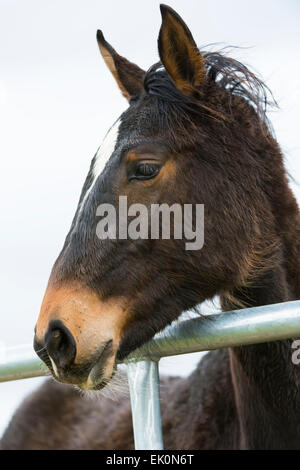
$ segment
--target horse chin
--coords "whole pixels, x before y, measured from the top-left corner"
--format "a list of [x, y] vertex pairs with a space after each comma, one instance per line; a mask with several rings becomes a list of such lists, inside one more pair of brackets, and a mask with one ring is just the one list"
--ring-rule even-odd
[[82, 391], [99, 391], [103, 389], [106, 385], [110, 383], [111, 379], [115, 376], [116, 368], [115, 366], [112, 371], [108, 374], [102, 374], [98, 376], [98, 368], [97, 363], [91, 370], [88, 376], [84, 381], [79, 377], [74, 376], [70, 377], [66, 377], [53, 372], [54, 371], [50, 370], [51, 374], [56, 381], [63, 384], [68, 385], [72, 385], [76, 388], [80, 389]]
[[103, 389], [112, 379], [117, 369], [116, 362], [116, 356], [114, 353], [108, 356], [101, 354], [98, 360], [87, 365], [80, 364], [78, 369], [70, 369], [66, 371], [59, 370], [51, 364], [47, 364], [50, 372], [54, 379], [59, 382], [68, 385], [72, 385], [83, 391], [98, 391]]
[[113, 377], [115, 373], [116, 369], [115, 360], [113, 363], [106, 366], [104, 370], [97, 364], [92, 368], [85, 383], [79, 387], [83, 390], [98, 391], [102, 389], [110, 382]]

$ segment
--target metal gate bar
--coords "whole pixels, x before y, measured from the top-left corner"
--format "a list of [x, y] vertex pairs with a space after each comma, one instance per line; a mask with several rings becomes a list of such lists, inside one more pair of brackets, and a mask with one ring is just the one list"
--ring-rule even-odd
[[182, 322], [178, 322], [166, 328], [160, 336], [138, 348], [127, 357], [126, 361], [133, 359], [146, 358], [156, 361], [163, 357], [230, 347], [253, 344], [300, 337], [300, 300], [288, 302], [225, 312], [196, 318]]
[[[233, 311], [196, 318], [182, 322], [176, 323], [165, 329], [163, 333], [130, 354], [126, 359], [128, 374], [136, 449], [163, 449], [159, 396], [158, 362], [161, 357], [245, 345], [292, 338], [300, 338], [300, 301], [289, 302]], [[49, 375], [48, 370], [40, 360], [33, 359], [16, 362], [7, 361], [0, 365], [0, 382]]]
[[159, 390], [159, 381], [158, 362], [146, 360], [135, 362], [129, 362], [127, 366], [131, 405], [134, 434], [135, 450], [163, 450], [163, 442], [161, 416]]
[[[156, 361], [163, 357], [242, 345], [259, 343], [292, 338], [300, 338], [300, 300], [238, 310], [196, 318], [182, 322], [177, 323], [166, 328], [164, 332], [133, 352], [127, 357], [125, 362], [148, 359]], [[34, 351], [32, 359], [15, 362], [6, 361], [0, 364], [0, 382], [49, 375], [48, 369], [40, 359], [34, 357]]]
[[[9, 360], [3, 363], [0, 363], [0, 382], [5, 382], [37, 377], [51, 375], [49, 370], [45, 364], [38, 358], [33, 356], [31, 359], [10, 362]], [[34, 351], [31, 352], [34, 353]]]

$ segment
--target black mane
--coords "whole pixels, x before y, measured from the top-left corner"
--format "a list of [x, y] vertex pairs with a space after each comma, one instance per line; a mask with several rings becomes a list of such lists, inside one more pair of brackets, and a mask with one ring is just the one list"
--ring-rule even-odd
[[[221, 52], [203, 52], [202, 55], [204, 59], [206, 67], [208, 83], [213, 83], [217, 86], [227, 91], [229, 108], [231, 110], [231, 101], [233, 95], [239, 96], [249, 103], [254, 109], [261, 120], [270, 130], [270, 126], [266, 114], [268, 107], [277, 106], [272, 93], [265, 83], [246, 67], [245, 65], [234, 59], [226, 56]], [[203, 105], [203, 100], [199, 100], [199, 94], [201, 94], [201, 90], [196, 90], [193, 97], [184, 96], [176, 87], [174, 83], [160, 62], [158, 62], [151, 67], [144, 76], [144, 89], [150, 95], [155, 96], [161, 100], [167, 102], [173, 107], [179, 107], [184, 113], [201, 113], [206, 112], [217, 118], [226, 120], [226, 116], [218, 111], [209, 106]]]

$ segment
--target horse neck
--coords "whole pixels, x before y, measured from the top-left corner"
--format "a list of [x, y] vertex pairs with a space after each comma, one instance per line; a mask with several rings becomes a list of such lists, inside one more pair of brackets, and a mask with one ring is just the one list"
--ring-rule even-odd
[[[292, 363], [292, 340], [287, 340], [256, 345], [233, 348], [229, 350], [231, 373], [240, 428], [240, 446], [246, 448], [299, 448], [300, 442], [300, 366]], [[298, 207], [293, 197], [288, 201], [284, 201], [289, 204], [290, 211], [283, 211], [284, 217], [280, 219], [282, 237], [281, 241], [283, 256], [280, 263], [270, 272], [266, 273], [256, 282], [256, 286], [234, 292], [233, 297], [242, 302], [246, 301], [248, 306], [258, 306], [283, 302], [300, 298], [300, 271], [299, 267], [300, 251], [300, 223]], [[220, 300], [225, 308], [229, 308], [225, 298]]]

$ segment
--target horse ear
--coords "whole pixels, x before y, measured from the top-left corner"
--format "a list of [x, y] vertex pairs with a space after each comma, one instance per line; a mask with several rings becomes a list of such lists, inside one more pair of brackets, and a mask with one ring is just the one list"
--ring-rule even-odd
[[108, 68], [114, 77], [124, 97], [129, 101], [134, 97], [138, 97], [141, 93], [143, 88], [143, 80], [145, 72], [137, 66], [118, 54], [104, 38], [102, 31], [98, 30], [97, 33], [97, 40], [100, 51]]
[[161, 61], [168, 73], [175, 83], [176, 87], [185, 95], [192, 95], [195, 89], [200, 86], [205, 79], [206, 72], [203, 58], [197, 47], [192, 35], [189, 29], [179, 15], [171, 7], [161, 4], [160, 8], [162, 16], [162, 23], [159, 34], [158, 43], [159, 54]]

